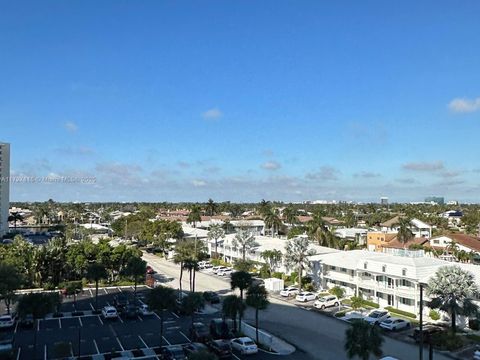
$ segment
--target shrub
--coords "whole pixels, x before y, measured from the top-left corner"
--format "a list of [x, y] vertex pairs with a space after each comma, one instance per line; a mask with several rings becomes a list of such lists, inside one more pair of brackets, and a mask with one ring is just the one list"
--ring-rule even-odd
[[274, 278], [283, 279], [284, 273], [280, 272], [275, 272], [270, 275]]
[[377, 309], [379, 308], [379, 304], [376, 303], [368, 300], [363, 300], [363, 304], [364, 306], [368, 306], [373, 308], [377, 308]]
[[429, 313], [429, 317], [433, 320], [436, 321], [440, 319], [440, 315], [438, 311], [431, 309]]
[[453, 351], [460, 348], [464, 345], [464, 340], [462, 337], [455, 334], [449, 331], [437, 333], [431, 335], [430, 340], [433, 346], [440, 350], [444, 350]]
[[338, 318], [338, 317], [342, 317], [346, 315], [346, 313], [350, 310], [341, 310], [343, 311], [338, 311], [334, 316]]
[[479, 320], [475, 318], [476, 319], [469, 319], [468, 325], [471, 330], [476, 330], [474, 331], [480, 330], [480, 325]]
[[385, 307], [385, 309], [393, 313], [401, 315], [414, 319], [416, 318], [416, 315], [412, 313], [406, 311], [400, 310], [396, 308], [389, 306], [387, 307]]
[[311, 283], [309, 283], [303, 286], [303, 290], [313, 292], [315, 289], [314, 285]]
[[332, 287], [329, 291], [330, 294], [337, 296], [338, 299], [343, 298], [345, 294], [345, 290], [342, 288], [338, 286]]

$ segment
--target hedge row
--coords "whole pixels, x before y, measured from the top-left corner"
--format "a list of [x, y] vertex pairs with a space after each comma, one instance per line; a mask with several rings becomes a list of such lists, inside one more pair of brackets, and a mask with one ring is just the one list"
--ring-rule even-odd
[[393, 313], [414, 319], [416, 319], [416, 315], [413, 313], [412, 313], [394, 308], [390, 306], [386, 307], [385, 308], [385, 309]]

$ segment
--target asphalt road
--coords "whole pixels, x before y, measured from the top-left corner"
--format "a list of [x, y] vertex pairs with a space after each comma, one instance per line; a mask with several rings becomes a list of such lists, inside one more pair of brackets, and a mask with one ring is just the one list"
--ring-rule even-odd
[[[344, 334], [349, 325], [337, 319], [298, 307], [293, 303], [280, 300], [272, 297], [270, 306], [265, 310], [260, 312], [260, 327], [296, 346], [299, 351], [304, 353], [303, 359], [316, 359], [325, 360], [336, 359], [340, 360], [347, 359], [344, 349]], [[179, 266], [154, 255], [145, 253], [144, 258], [155, 270], [159, 272], [166, 285], [179, 288]], [[392, 356], [402, 360], [409, 360], [418, 359], [419, 355], [418, 347], [412, 343], [408, 343], [387, 337], [385, 337], [383, 348], [384, 355]], [[223, 278], [207, 273], [198, 272], [196, 276], [196, 291], [214, 290], [222, 294], [227, 294], [231, 292], [228, 278]], [[247, 310], [245, 317], [247, 322], [253, 322], [254, 318], [253, 311]], [[438, 353], [434, 353], [434, 360], [446, 360], [450, 358]], [[185, 290], [189, 288], [188, 275], [181, 284]], [[423, 359], [428, 359], [428, 351], [425, 347]]]

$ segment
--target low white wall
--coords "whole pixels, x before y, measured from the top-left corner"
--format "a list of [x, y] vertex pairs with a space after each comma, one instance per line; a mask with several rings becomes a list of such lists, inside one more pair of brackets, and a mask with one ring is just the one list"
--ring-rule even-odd
[[[260, 329], [258, 330], [259, 338], [259, 343], [268, 348], [271, 349], [273, 340], [273, 337], [269, 334]], [[242, 321], [242, 327], [241, 329], [242, 333], [249, 337], [255, 341], [256, 341], [256, 328]]]

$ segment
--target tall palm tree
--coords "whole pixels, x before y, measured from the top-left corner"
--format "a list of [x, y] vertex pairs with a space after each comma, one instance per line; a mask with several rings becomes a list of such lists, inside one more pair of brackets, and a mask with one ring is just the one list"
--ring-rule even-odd
[[260, 203], [258, 205], [258, 209], [257, 211], [260, 216], [263, 216], [270, 211], [271, 211], [271, 206], [270, 202], [263, 199], [262, 199]]
[[278, 230], [283, 224], [280, 218], [277, 213], [277, 212], [272, 209], [271, 209], [264, 214], [264, 218], [265, 226], [271, 229], [271, 236], [274, 237], [275, 235], [276, 228], [278, 233]]
[[288, 241], [285, 247], [284, 261], [287, 268], [296, 268], [298, 271], [298, 276], [299, 288], [301, 291], [302, 285], [302, 279], [303, 271], [307, 269], [310, 266], [309, 257], [315, 255], [316, 251], [312, 249], [309, 249], [310, 244], [307, 238], [296, 238]]
[[411, 226], [411, 220], [408, 218], [401, 217], [398, 221], [399, 228], [398, 232], [397, 237], [400, 243], [404, 244], [405, 247], [407, 243], [414, 238], [414, 235], [410, 228]]
[[237, 330], [237, 316], [244, 313], [245, 305], [240, 297], [236, 295], [227, 295], [224, 299], [222, 305], [222, 315], [233, 320], [233, 324], [234, 332], [238, 331]]
[[242, 253], [242, 258], [245, 262], [246, 252], [247, 251], [259, 245], [256, 243], [254, 235], [248, 231], [243, 229], [240, 229], [237, 233], [232, 241], [232, 246], [236, 248], [240, 248]]
[[268, 293], [264, 286], [254, 285], [249, 287], [247, 291], [246, 304], [254, 308], [255, 310], [255, 320], [256, 338], [256, 342], [259, 343], [258, 326], [258, 320], [259, 310], [265, 310], [269, 304], [268, 297]]
[[191, 207], [190, 212], [187, 218], [187, 223], [192, 224], [193, 224], [194, 229], [196, 227], [196, 223], [200, 221], [201, 221], [201, 210], [200, 206], [195, 204]]
[[216, 214], [217, 208], [217, 204], [210, 198], [207, 203], [205, 209], [207, 215], [212, 216]]
[[107, 278], [108, 274], [104, 265], [100, 263], [96, 262], [89, 264], [89, 265], [87, 269], [87, 279], [95, 282], [95, 310], [97, 313], [98, 309], [98, 294], [99, 280]]
[[18, 212], [11, 212], [9, 216], [8, 217], [8, 222], [13, 222], [14, 224], [14, 229], [16, 230], [17, 225], [17, 221], [23, 221], [23, 216]]
[[139, 279], [141, 276], [145, 276], [146, 272], [146, 262], [139, 257], [131, 257], [128, 261], [125, 271], [126, 274], [133, 277], [134, 279], [134, 297], [136, 300], [137, 290], [137, 286]]
[[295, 225], [299, 223], [298, 217], [297, 216], [297, 212], [294, 208], [290, 207], [286, 207], [283, 211], [283, 218], [285, 221], [287, 223], [291, 225]]
[[[252, 283], [252, 277], [248, 272], [242, 271], [238, 271], [231, 274], [231, 286], [232, 290], [233, 290], [237, 288], [240, 290], [240, 298], [243, 303], [243, 294], [244, 290], [248, 289]], [[241, 326], [242, 314], [239, 314], [239, 328], [241, 331]]]
[[450, 314], [452, 331], [456, 333], [456, 315], [463, 315], [468, 316], [478, 311], [478, 306], [471, 301], [479, 293], [479, 289], [477, 285], [473, 274], [457, 266], [445, 266], [438, 269], [433, 277], [428, 281], [427, 294], [431, 299], [429, 306], [435, 308], [445, 311]]
[[165, 311], [172, 310], [175, 308], [176, 304], [175, 290], [171, 288], [159, 286], [151, 290], [147, 298], [147, 302], [151, 309], [154, 311], [160, 312], [160, 317], [161, 323], [160, 332], [161, 338], [160, 345], [164, 344], [163, 343], [164, 323], [164, 315]]
[[186, 260], [187, 262], [191, 253], [191, 249], [189, 246], [188, 242], [185, 240], [179, 240], [176, 245], [175, 248], [175, 253], [173, 259], [174, 263], [180, 265], [179, 288], [181, 293], [182, 291], [182, 284], [183, 276], [184, 264]]
[[371, 354], [379, 358], [382, 354], [382, 350], [381, 347], [384, 340], [377, 326], [371, 326], [368, 322], [361, 320], [353, 322], [346, 331], [344, 347], [347, 353], [348, 358], [353, 358], [357, 356], [363, 360], [368, 360]]
[[445, 249], [446, 250], [448, 254], [452, 255], [456, 258], [459, 251], [459, 247], [456, 241], [454, 240], [452, 240], [447, 246]]
[[266, 250], [261, 253], [261, 256], [268, 264], [270, 272], [271, 273], [276, 270], [277, 266], [281, 262], [282, 258], [282, 252], [279, 250], [275, 249], [273, 250]]
[[215, 244], [215, 249], [214, 258], [218, 258], [218, 240], [224, 238], [225, 236], [225, 232], [220, 224], [215, 224], [211, 226], [210, 227], [210, 228], [207, 235], [209, 240], [214, 240]]

